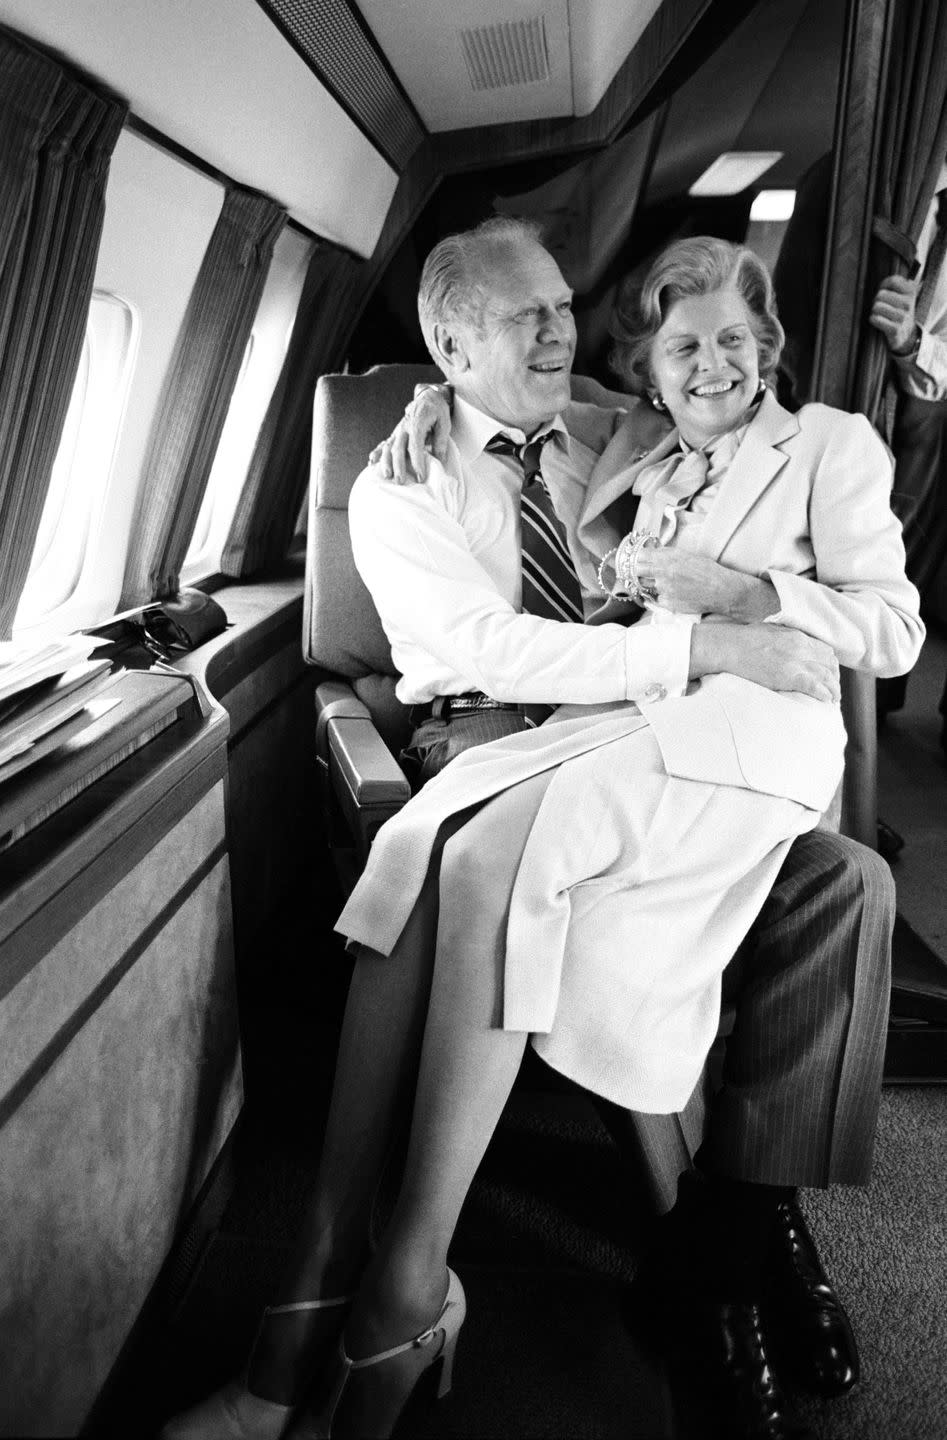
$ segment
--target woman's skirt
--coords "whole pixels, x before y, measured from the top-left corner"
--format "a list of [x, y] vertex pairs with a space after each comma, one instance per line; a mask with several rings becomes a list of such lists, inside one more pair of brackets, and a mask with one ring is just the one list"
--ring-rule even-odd
[[442, 847], [437, 964], [474, 963], [499, 949], [503, 956], [502, 1028], [527, 1032], [546, 1063], [598, 1094], [630, 1108], [662, 1114], [682, 1108], [696, 1084], [719, 1023], [721, 976], [767, 897], [793, 838], [816, 825], [820, 813], [797, 802], [743, 788], [667, 776], [656, 738], [634, 705], [619, 705], [557, 719], [538, 730], [498, 740], [456, 759], [378, 833], [368, 866], [335, 928], [381, 953], [390, 953], [418, 895], [442, 823], [460, 811], [468, 817]]

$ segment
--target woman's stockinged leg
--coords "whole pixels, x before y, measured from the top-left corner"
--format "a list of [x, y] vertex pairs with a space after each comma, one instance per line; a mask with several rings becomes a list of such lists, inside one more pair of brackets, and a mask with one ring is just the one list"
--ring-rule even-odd
[[397, 1203], [376, 1255], [369, 1266], [346, 1329], [347, 1352], [356, 1359], [409, 1339], [429, 1324], [445, 1297], [447, 1252], [462, 1205], [518, 1072], [527, 1035], [497, 1028], [502, 991], [507, 913], [518, 860], [549, 777], [538, 776], [489, 802], [443, 848], [439, 901], [442, 925], [425, 1029], [408, 1153]]
[[394, 949], [387, 957], [362, 946], [355, 963], [345, 1009], [331, 1097], [318, 1172], [292, 1256], [281, 1285], [280, 1301], [300, 1300], [354, 1289], [366, 1260], [375, 1195], [394, 1139], [409, 1122], [433, 974], [438, 920], [438, 888], [443, 847], [468, 818], [461, 814], [442, 825], [423, 887]]
[[[392, 1143], [409, 1120], [434, 964], [438, 906], [438, 877], [442, 844], [464, 821], [460, 816], [442, 826], [423, 888], [395, 948], [387, 957], [362, 946], [355, 962], [343, 1020], [331, 1098], [317, 1174], [288, 1263], [272, 1300], [278, 1306], [340, 1298], [355, 1292], [368, 1256], [372, 1215], [376, 1195]], [[336, 1334], [345, 1311], [286, 1311], [268, 1319], [260, 1329], [251, 1358], [247, 1381], [253, 1393], [285, 1404], [297, 1398], [308, 1374], [314, 1333]]]

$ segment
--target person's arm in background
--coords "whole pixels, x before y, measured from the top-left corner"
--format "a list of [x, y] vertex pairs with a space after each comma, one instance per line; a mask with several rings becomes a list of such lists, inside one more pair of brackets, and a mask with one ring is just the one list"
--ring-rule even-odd
[[875, 297], [869, 317], [870, 322], [884, 337], [895, 366], [899, 386], [907, 393], [924, 400], [935, 401], [947, 398], [947, 339], [918, 323], [915, 316], [918, 282], [899, 275], [891, 275], [883, 281]]

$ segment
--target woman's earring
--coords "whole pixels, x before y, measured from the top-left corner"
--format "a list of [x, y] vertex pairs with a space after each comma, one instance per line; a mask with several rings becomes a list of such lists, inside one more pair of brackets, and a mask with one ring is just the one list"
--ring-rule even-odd
[[756, 394], [756, 398], [761, 398], [767, 389], [767, 381], [761, 377], [759, 380]]
[[656, 392], [650, 397], [653, 408], [660, 412], [665, 412], [667, 407], [663, 399], [659, 393]]

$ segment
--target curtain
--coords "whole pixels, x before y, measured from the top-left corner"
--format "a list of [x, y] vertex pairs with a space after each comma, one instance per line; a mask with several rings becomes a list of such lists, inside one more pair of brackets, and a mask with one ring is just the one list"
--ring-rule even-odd
[[187, 553], [276, 242], [287, 218], [285, 210], [260, 193], [230, 186], [190, 297], [149, 439], [120, 608], [174, 595], [178, 591], [180, 568]]
[[[866, 308], [886, 275], [913, 272], [915, 252], [947, 149], [947, 7], [939, 0], [899, 0], [894, 10], [875, 189], [875, 211], [867, 266]], [[859, 335], [852, 408], [865, 412], [886, 435], [891, 427], [884, 396], [889, 354], [882, 334], [866, 324]]]
[[0, 639], [8, 639], [27, 574], [81, 354], [103, 221], [109, 162], [128, 110], [124, 102], [101, 93], [67, 69], [7, 31], [0, 31]]
[[[947, 148], [947, 9], [939, 0], [894, 0], [884, 18], [880, 6], [866, 7], [864, 34], [873, 26], [880, 57], [887, 56], [886, 68], [878, 68], [882, 83], [868, 172], [838, 166], [832, 210], [836, 217], [847, 201], [874, 194], [867, 258], [855, 296], [850, 336], [831, 332], [832, 316], [824, 324], [820, 348], [824, 360], [827, 350], [843, 351], [827, 370], [824, 366], [816, 386], [816, 397], [864, 413], [889, 437], [892, 407], [886, 396], [888, 353], [883, 337], [865, 319], [882, 277], [913, 270], [915, 249]], [[876, 844], [877, 796], [876, 795], [875, 683], [869, 676], [848, 672], [843, 676], [843, 710], [849, 735], [842, 829], [867, 844]], [[833, 253], [828, 253], [825, 290], [844, 289], [837, 276], [853, 260], [844, 254], [846, 235], [837, 226]], [[848, 131], [856, 135], [871, 114], [871, 94], [849, 96]], [[837, 387], [843, 373], [848, 377], [841, 392]], [[886, 20], [882, 44], [880, 26]]]
[[313, 399], [318, 376], [340, 367], [351, 328], [356, 288], [362, 277], [364, 263], [328, 243], [319, 243], [310, 261], [287, 354], [257, 442], [221, 560], [221, 573], [240, 578], [283, 563], [309, 476]]

